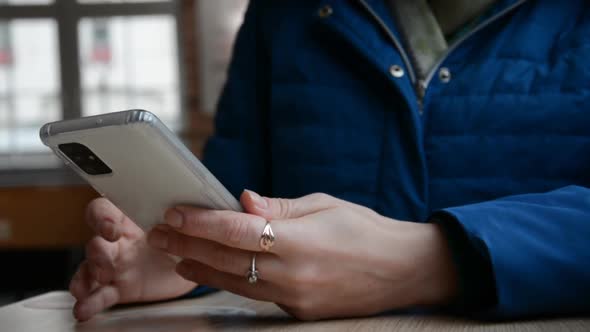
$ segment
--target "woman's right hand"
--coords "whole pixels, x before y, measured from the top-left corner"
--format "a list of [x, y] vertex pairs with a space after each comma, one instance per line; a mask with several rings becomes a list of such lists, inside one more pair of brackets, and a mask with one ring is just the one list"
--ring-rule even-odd
[[81, 321], [87, 320], [102, 311], [117, 304], [163, 300], [180, 296], [188, 292], [195, 287], [195, 283], [187, 281], [175, 272], [176, 262], [168, 255], [147, 245], [145, 233], [106, 198], [98, 198], [89, 204], [86, 214], [86, 221], [95, 233], [95, 237], [87, 244], [85, 261], [79, 267], [70, 284], [70, 291], [77, 301], [73, 311], [76, 318]]

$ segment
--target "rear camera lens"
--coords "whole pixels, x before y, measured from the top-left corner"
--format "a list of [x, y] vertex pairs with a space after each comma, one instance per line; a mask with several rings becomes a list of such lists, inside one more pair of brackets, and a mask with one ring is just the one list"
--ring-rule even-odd
[[66, 144], [60, 144], [58, 147], [63, 153], [81, 169], [85, 172], [90, 175], [98, 175], [109, 174], [113, 171], [95, 154], [87, 147], [81, 144], [77, 143], [68, 143]]

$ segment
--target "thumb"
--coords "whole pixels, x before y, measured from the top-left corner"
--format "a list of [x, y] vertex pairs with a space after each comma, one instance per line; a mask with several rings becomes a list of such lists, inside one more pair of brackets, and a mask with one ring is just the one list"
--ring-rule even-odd
[[319, 193], [309, 195], [295, 199], [287, 199], [263, 197], [252, 191], [245, 189], [241, 196], [240, 200], [244, 208], [245, 212], [259, 216], [268, 220], [285, 219], [291, 219], [298, 218], [323, 210], [334, 207], [338, 204], [338, 200], [328, 195]]

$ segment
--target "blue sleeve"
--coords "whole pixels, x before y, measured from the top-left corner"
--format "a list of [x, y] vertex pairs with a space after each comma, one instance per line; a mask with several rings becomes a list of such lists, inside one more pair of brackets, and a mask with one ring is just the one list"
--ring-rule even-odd
[[487, 319], [520, 318], [530, 316], [585, 313], [590, 312], [590, 189], [577, 186], [571, 186], [546, 193], [514, 196], [486, 202], [447, 209], [443, 212], [452, 215], [465, 233], [471, 245], [471, 250], [475, 250], [490, 263], [496, 292], [495, 302], [480, 315]]
[[440, 225], [452, 254], [458, 278], [458, 292], [452, 302], [445, 309], [453, 313], [460, 314], [468, 314], [486, 309], [496, 302], [496, 294], [494, 280], [491, 265], [485, 252], [475, 249], [466, 233], [456, 218], [449, 214], [444, 212], [440, 212], [434, 214], [429, 221]]
[[265, 49], [263, 39], [264, 30], [260, 25], [260, 17], [264, 2], [258, 1], [251, 1], [245, 16], [244, 22], [238, 34], [234, 49], [227, 80], [222, 95], [218, 104], [215, 122], [215, 133], [209, 140], [205, 148], [203, 162], [206, 166], [234, 196], [238, 197], [244, 189], [250, 189], [267, 195], [268, 180], [265, 176], [268, 160], [266, 131], [268, 102], [269, 82], [267, 65], [268, 61], [268, 53]]

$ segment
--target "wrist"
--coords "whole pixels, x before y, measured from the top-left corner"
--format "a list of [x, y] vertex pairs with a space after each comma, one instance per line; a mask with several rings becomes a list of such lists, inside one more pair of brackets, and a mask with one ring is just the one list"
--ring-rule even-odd
[[458, 273], [454, 264], [451, 251], [444, 233], [438, 224], [414, 224], [415, 228], [414, 236], [410, 238], [409, 248], [413, 248], [417, 253], [410, 258], [409, 266], [413, 271], [414, 278], [411, 292], [413, 293], [414, 305], [419, 306], [442, 306], [451, 303], [457, 295], [458, 289]]
[[386, 302], [381, 304], [382, 310], [388, 310], [409, 307], [441, 306], [451, 303], [457, 295], [458, 289], [458, 276], [450, 248], [442, 230], [439, 225], [397, 221], [387, 219], [386, 228], [376, 245], [376, 250], [380, 255], [380, 268], [375, 270], [382, 271], [381, 275], [386, 284], [383, 298]]

